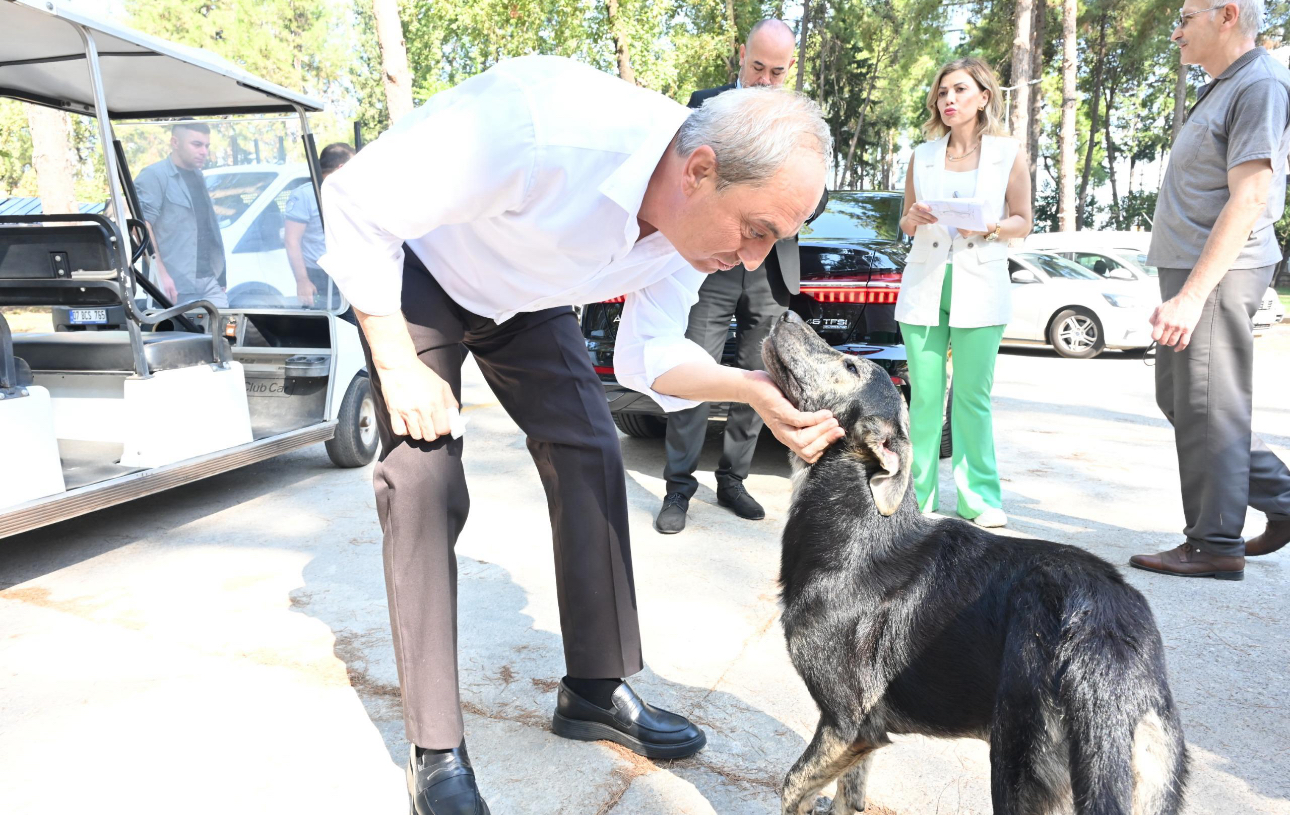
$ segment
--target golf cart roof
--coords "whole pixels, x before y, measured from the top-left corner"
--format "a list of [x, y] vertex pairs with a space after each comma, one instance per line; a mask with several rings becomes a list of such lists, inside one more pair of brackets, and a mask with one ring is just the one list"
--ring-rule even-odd
[[250, 113], [321, 111], [324, 103], [253, 76], [223, 58], [208, 51], [167, 42], [91, 16], [49, 0], [0, 0], [0, 81], [0, 95], [84, 115], [94, 115], [94, 94], [82, 31], [91, 36], [97, 49], [109, 117], [116, 119], [153, 118]]

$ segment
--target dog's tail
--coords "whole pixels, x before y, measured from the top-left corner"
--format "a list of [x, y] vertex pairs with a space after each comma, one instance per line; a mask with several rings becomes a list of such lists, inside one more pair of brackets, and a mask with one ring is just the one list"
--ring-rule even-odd
[[1152, 622], [1148, 634], [1141, 629], [1133, 632], [1108, 632], [1099, 644], [1067, 663], [1059, 688], [1069, 734], [1071, 783], [1075, 809], [1079, 815], [1174, 815], [1180, 810], [1187, 771], [1186, 748], [1178, 713], [1166, 681], [1162, 645]]

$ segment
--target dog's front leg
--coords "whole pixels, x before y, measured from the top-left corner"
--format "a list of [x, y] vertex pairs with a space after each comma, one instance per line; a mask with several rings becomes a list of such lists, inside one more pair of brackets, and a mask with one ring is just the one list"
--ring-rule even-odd
[[786, 776], [781, 797], [783, 815], [804, 815], [809, 812], [816, 796], [824, 787], [874, 750], [875, 746], [856, 739], [854, 733], [846, 733], [822, 719], [811, 742]]
[[873, 751], [870, 751], [852, 766], [839, 781], [837, 793], [833, 801], [831, 815], [851, 815], [864, 811], [866, 802], [867, 775], [872, 762]]

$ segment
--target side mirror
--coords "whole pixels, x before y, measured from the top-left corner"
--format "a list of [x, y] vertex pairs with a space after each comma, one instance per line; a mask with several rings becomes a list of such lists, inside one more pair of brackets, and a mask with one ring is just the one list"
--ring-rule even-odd
[[1027, 269], [1020, 269], [1011, 273], [1011, 279], [1013, 283], [1022, 284], [1032, 284], [1041, 282], [1037, 276], [1031, 271]]
[[1136, 279], [1134, 275], [1128, 270], [1122, 267], [1110, 270], [1106, 276], [1110, 279], [1129, 281], [1135, 281]]

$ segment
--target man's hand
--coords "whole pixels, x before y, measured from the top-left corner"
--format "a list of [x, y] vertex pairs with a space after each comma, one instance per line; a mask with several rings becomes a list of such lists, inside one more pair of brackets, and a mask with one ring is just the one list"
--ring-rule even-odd
[[1183, 351], [1189, 344], [1193, 333], [1200, 319], [1204, 303], [1203, 299], [1198, 299], [1182, 293], [1164, 302], [1156, 308], [1150, 318], [1153, 339], [1162, 346], [1174, 347], [1176, 351]]
[[450, 433], [449, 412], [459, 406], [448, 383], [422, 362], [414, 358], [409, 362], [388, 368], [378, 366], [378, 375], [382, 394], [389, 412], [391, 430], [394, 434], [418, 440], [430, 441]]
[[172, 279], [158, 260], [156, 263], [157, 276], [162, 290], [173, 305], [178, 305], [178, 294], [176, 286]]
[[829, 411], [823, 410], [812, 413], [805, 413], [796, 409], [783, 395], [767, 374], [757, 371], [749, 373], [751, 392], [749, 402], [777, 438], [794, 453], [810, 464], [817, 461], [830, 444], [843, 437], [845, 432]]
[[306, 276], [296, 278], [297, 294], [299, 305], [304, 308], [309, 308], [313, 306], [317, 293], [317, 289], [311, 280]]

